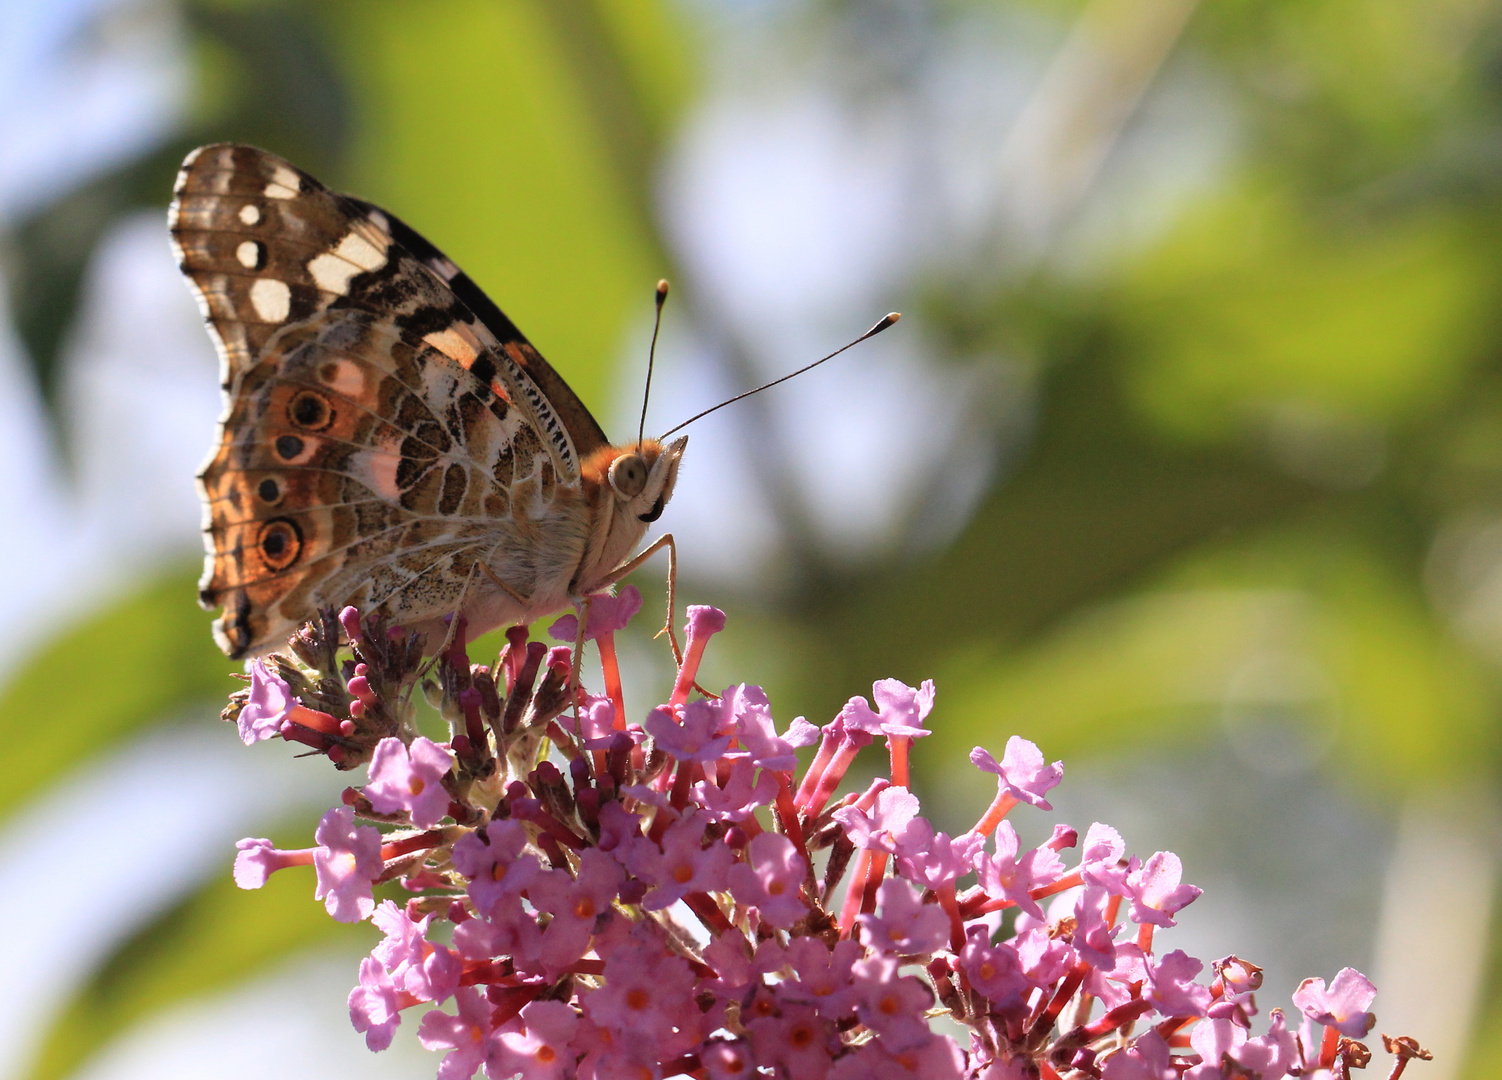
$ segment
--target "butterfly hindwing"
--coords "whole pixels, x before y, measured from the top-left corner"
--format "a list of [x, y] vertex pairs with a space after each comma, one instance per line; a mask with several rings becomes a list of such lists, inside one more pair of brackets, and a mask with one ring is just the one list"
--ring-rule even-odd
[[[533, 376], [560, 380], [493, 304], [485, 322], [456, 293], [451, 281], [483, 298], [431, 245], [381, 211], [335, 194], [273, 155], [244, 146], [210, 146], [192, 155], [182, 169], [171, 219], [174, 239], [221, 351], [227, 402], [218, 448], [201, 474], [208, 556], [200, 597], [206, 606], [224, 605], [215, 631], [225, 650], [235, 657], [273, 646], [320, 605], [349, 603], [417, 621], [457, 606], [475, 559], [510, 549], [520, 589], [560, 568], [534, 565], [539, 544], [528, 523], [546, 518], [569, 529], [578, 499], [578, 452], [564, 419], [572, 406], [589, 416], [570, 392], [561, 416]], [[567, 535], [545, 546], [552, 560], [578, 559]], [[591, 418], [579, 432], [586, 444], [599, 430]]]

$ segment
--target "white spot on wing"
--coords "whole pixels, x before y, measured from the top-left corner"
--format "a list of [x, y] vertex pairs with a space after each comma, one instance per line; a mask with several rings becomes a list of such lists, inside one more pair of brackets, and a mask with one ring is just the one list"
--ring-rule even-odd
[[263, 278], [255, 281], [250, 288], [250, 300], [255, 311], [262, 320], [269, 323], [286, 321], [290, 311], [290, 289], [286, 283], [272, 278]]
[[308, 262], [307, 269], [317, 285], [325, 291], [342, 295], [348, 292], [349, 281], [358, 273], [377, 270], [387, 263], [386, 253], [357, 232], [351, 231], [344, 236], [332, 251], [322, 253]]
[[287, 199], [294, 198], [300, 191], [300, 180], [297, 174], [285, 165], [277, 165], [271, 178], [262, 193], [268, 198]]
[[248, 269], [254, 269], [258, 266], [261, 252], [259, 243], [250, 239], [239, 244], [236, 250], [236, 257], [242, 266]]
[[359, 268], [330, 252], [326, 252], [315, 257], [308, 262], [307, 269], [317, 286], [324, 291], [342, 295], [347, 293], [349, 280], [360, 272]]
[[260, 222], [261, 213], [258, 207], [254, 204], [248, 203], [241, 208], [238, 214], [239, 220], [246, 225], [255, 225]]
[[335, 249], [335, 253], [364, 271], [374, 271], [384, 266], [388, 260], [383, 249], [378, 248], [364, 237], [352, 231], [343, 238]]

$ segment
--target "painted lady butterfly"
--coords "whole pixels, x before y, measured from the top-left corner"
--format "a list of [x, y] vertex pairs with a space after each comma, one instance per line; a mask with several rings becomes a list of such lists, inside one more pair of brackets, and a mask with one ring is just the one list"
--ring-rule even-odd
[[199, 475], [207, 554], [199, 601], [224, 610], [214, 624], [215, 640], [234, 659], [275, 648], [319, 607], [353, 605], [440, 640], [444, 619], [462, 605], [471, 633], [543, 617], [613, 583], [672, 537], [665, 536], [629, 562], [628, 557], [671, 497], [686, 439], [612, 445], [585, 406], [496, 305], [457, 267], [410, 227], [369, 203], [337, 194], [273, 154], [245, 145], [215, 144], [190, 153], [177, 179], [169, 222], [175, 249], [218, 347], [226, 404], [216, 449]]

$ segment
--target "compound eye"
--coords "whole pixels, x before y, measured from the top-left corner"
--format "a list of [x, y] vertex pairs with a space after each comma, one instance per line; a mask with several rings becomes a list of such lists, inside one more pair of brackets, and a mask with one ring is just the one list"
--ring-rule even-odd
[[647, 469], [644, 460], [637, 454], [624, 454], [612, 463], [608, 472], [609, 483], [619, 497], [623, 499], [630, 499], [641, 493], [645, 486], [647, 478]]

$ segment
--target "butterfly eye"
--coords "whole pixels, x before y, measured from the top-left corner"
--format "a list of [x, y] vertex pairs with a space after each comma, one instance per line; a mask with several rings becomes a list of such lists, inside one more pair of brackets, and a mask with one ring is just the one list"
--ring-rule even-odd
[[641, 493], [646, 484], [647, 472], [645, 461], [637, 454], [626, 454], [619, 457], [611, 464], [608, 474], [609, 483], [619, 497], [629, 499]]

